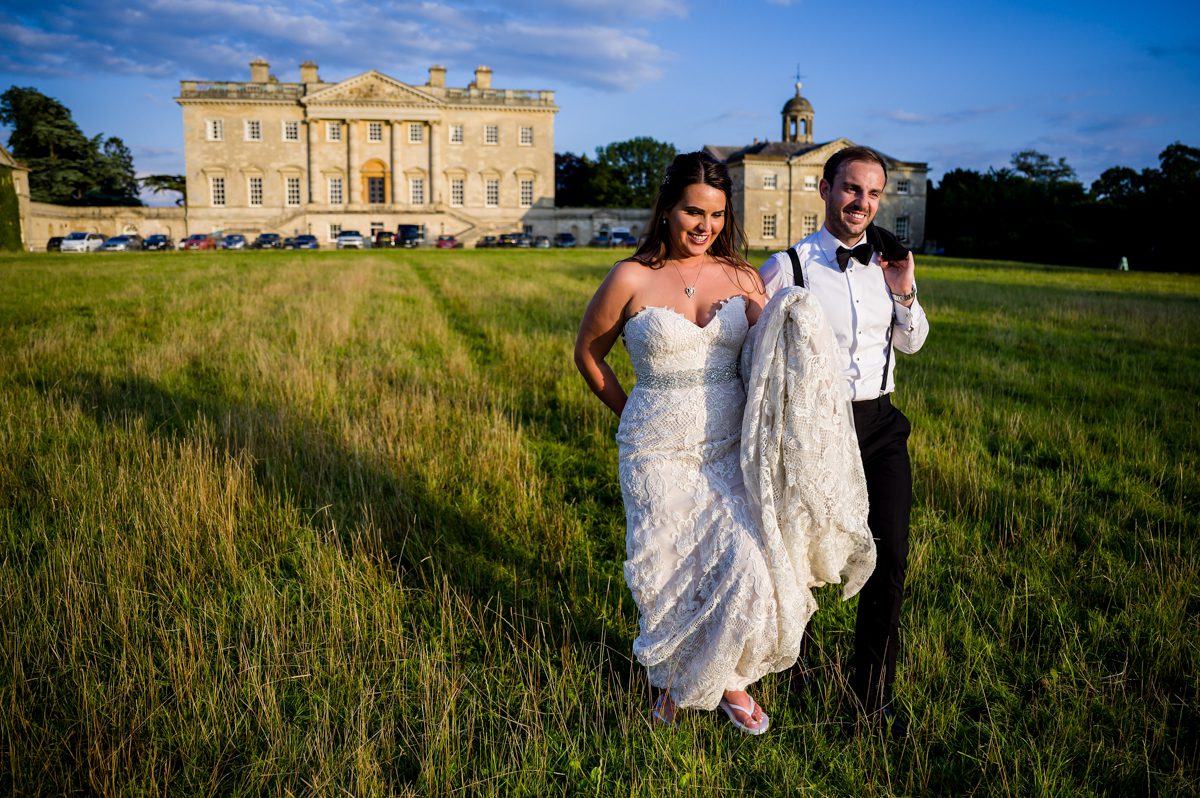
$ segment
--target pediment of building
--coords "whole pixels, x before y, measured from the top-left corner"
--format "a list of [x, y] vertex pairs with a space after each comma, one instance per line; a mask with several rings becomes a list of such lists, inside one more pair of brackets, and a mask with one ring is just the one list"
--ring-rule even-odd
[[822, 166], [835, 153], [850, 146], [856, 146], [854, 142], [845, 138], [840, 138], [812, 148], [793, 156], [791, 160], [798, 165], [809, 165]]
[[369, 104], [403, 105], [409, 107], [433, 107], [443, 105], [438, 99], [415, 88], [376, 71], [372, 70], [320, 90], [304, 98], [302, 102], [309, 106]]

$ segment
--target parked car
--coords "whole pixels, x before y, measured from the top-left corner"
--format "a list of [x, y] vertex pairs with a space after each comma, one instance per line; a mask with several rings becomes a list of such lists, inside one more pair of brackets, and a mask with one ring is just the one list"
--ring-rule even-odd
[[97, 251], [104, 243], [104, 237], [97, 233], [89, 232], [72, 232], [61, 241], [60, 252], [88, 252]]
[[559, 233], [554, 236], [553, 245], [559, 248], [575, 248], [577, 243], [575, 236], [570, 233]]
[[292, 236], [293, 237], [288, 237], [283, 240], [283, 249], [295, 249], [296, 237]]
[[212, 236], [205, 234], [192, 234], [185, 239], [182, 243], [181, 248], [187, 250], [210, 250], [216, 248], [216, 241]]
[[140, 251], [142, 248], [142, 242], [140, 237], [135, 235], [120, 235], [107, 239], [98, 251]]
[[533, 241], [532, 237], [523, 233], [516, 236], [515, 246], [521, 248], [531, 248]]
[[346, 230], [339, 233], [336, 239], [336, 249], [343, 249], [352, 248], [359, 249], [365, 249], [365, 241], [361, 233], [356, 230]]
[[498, 238], [493, 235], [486, 235], [476, 241], [475, 248], [494, 248], [499, 245]]
[[544, 235], [534, 237], [532, 246], [535, 248], [551, 248], [551, 242], [549, 237]]
[[56, 251], [61, 251], [61, 246], [64, 239], [60, 236], [56, 236], [48, 239], [46, 248], [47, 252]]
[[244, 235], [238, 234], [227, 234], [221, 240], [219, 248], [229, 250], [236, 250], [245, 249], [247, 243]]
[[611, 237], [611, 242], [610, 246], [617, 247], [622, 246], [633, 247], [637, 247], [637, 238], [628, 232], [615, 231]]
[[292, 249], [311, 249], [315, 250], [320, 248], [319, 242], [315, 236], [310, 234], [305, 234], [296, 236], [292, 245]]
[[249, 247], [253, 249], [279, 249], [283, 246], [283, 242], [279, 234], [275, 233], [260, 233]]
[[513, 233], [506, 234], [502, 234], [499, 238], [498, 246], [501, 248], [514, 248], [518, 246], [517, 242], [521, 234]]
[[424, 229], [422, 225], [404, 224], [399, 224], [397, 230], [398, 246], [408, 248], [414, 248], [419, 246], [424, 243], [425, 239]]
[[174, 241], [164, 234], [154, 234], [147, 237], [142, 243], [143, 250], [150, 251], [172, 250], [176, 247]]
[[390, 231], [380, 230], [375, 233], [374, 244], [375, 248], [391, 248], [397, 245], [396, 235]]
[[593, 237], [587, 246], [594, 247], [601, 247], [606, 248], [612, 246], [611, 238], [607, 232], [602, 232]]
[[441, 235], [437, 237], [436, 246], [439, 249], [449, 249], [462, 248], [463, 244], [456, 239], [454, 235]]

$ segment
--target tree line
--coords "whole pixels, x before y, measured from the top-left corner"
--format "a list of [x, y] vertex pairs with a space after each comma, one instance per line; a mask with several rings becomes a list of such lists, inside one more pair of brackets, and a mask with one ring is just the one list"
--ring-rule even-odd
[[928, 194], [926, 230], [927, 243], [936, 243], [945, 255], [1114, 268], [1125, 258], [1131, 269], [1200, 272], [1196, 259], [1175, 256], [1187, 234], [1179, 235], [1200, 214], [1200, 150], [1176, 141], [1159, 154], [1159, 166], [1138, 171], [1121, 165], [1107, 169], [1086, 190], [1067, 162], [1029, 149], [1015, 154], [1009, 167], [979, 172], [963, 169], [950, 170]]

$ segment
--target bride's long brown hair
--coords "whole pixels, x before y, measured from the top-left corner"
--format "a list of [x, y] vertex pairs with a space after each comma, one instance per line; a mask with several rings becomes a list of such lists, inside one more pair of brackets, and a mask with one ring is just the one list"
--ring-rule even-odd
[[725, 165], [704, 151], [679, 154], [667, 168], [654, 204], [648, 232], [632, 258], [654, 269], [661, 268], [671, 255], [666, 219], [669, 212], [679, 202], [687, 186], [701, 183], [721, 191], [725, 198], [725, 224], [707, 251], [717, 260], [757, 276], [756, 272], [746, 259], [746, 239], [743, 229], [737, 219], [732, 202], [732, 181]]

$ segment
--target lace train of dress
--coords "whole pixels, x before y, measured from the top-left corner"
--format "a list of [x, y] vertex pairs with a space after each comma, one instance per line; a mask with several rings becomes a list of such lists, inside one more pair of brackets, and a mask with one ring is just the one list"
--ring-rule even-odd
[[[632, 649], [655, 687], [668, 688], [678, 706], [714, 709], [726, 690], [739, 690], [796, 662], [803, 630], [816, 605], [809, 588], [837, 578], [849, 556], [856, 566], [847, 572], [847, 596], [856, 591], [873, 565], [873, 546], [868, 561], [862, 550], [866, 514], [865, 483], [861, 502], [862, 528], [840, 537], [824, 535], [846, 525], [830, 522], [813, 483], [837, 498], [836, 507], [845, 509], [858, 500], [858, 492], [822, 482], [820, 475], [854, 478], [845, 456], [854, 434], [843, 418], [818, 426], [814, 441], [799, 444], [804, 463], [818, 463], [809, 477], [787, 471], [782, 445], [799, 445], [789, 436], [802, 435], [806, 414], [830, 414], [824, 404], [839, 399], [833, 393], [823, 347], [810, 367], [797, 363], [796, 377], [778, 385], [790, 351], [775, 342], [802, 340], [808, 328], [796, 321], [793, 301], [776, 314], [773, 301], [763, 315], [771, 330], [748, 341], [744, 297], [731, 297], [705, 327], [699, 327], [672, 309], [648, 307], [627, 320], [623, 334], [638, 380], [628, 398], [618, 429], [619, 472], [627, 519], [625, 577], [639, 610], [639, 634]], [[792, 497], [801, 502], [802, 512], [788, 520], [779, 503]], [[746, 389], [739, 377], [739, 357], [750, 380], [753, 407], [746, 407]], [[833, 472], [824, 471], [820, 458], [826, 449], [837, 458]], [[754, 440], [748, 461], [742, 447], [743, 424]], [[752, 357], [753, 339], [768, 342], [760, 345], [763, 363]], [[787, 481], [803, 481], [805, 490], [788, 492]], [[815, 303], [802, 303], [801, 311], [821, 313]], [[742, 471], [755, 481], [748, 493]], [[773, 421], [781, 413], [787, 423]]]

